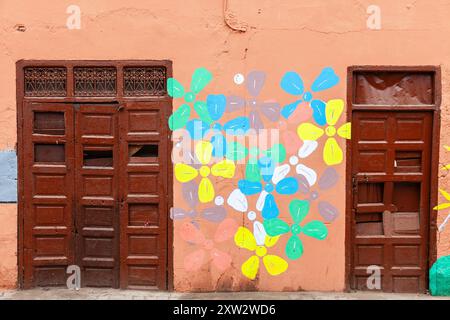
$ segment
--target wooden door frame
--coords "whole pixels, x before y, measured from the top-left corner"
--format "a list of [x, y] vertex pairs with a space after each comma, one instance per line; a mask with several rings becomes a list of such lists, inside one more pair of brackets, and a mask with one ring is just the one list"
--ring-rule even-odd
[[[167, 93], [163, 96], [146, 96], [132, 97], [124, 95], [123, 72], [124, 67], [166, 67], [166, 79], [173, 77], [172, 60], [25, 60], [21, 59], [16, 62], [16, 115], [17, 137], [16, 149], [18, 166], [17, 187], [18, 194], [17, 201], [18, 212], [17, 219], [17, 243], [18, 287], [22, 289], [24, 282], [24, 203], [23, 199], [24, 191], [24, 177], [23, 140], [23, 110], [25, 102], [58, 103], [81, 103], [105, 103], [116, 102], [124, 105], [131, 102], [167, 102], [168, 108], [164, 109], [164, 117], [167, 122], [172, 112], [172, 99]], [[116, 67], [116, 95], [109, 97], [79, 97], [74, 95], [74, 86], [73, 67]], [[67, 67], [66, 90], [66, 97], [25, 97], [24, 72], [25, 67]], [[169, 211], [173, 204], [173, 166], [172, 161], [168, 161], [167, 205], [167, 256], [166, 267], [167, 291], [173, 291], [173, 221], [169, 217]], [[172, 147], [172, 132], [168, 129], [167, 144], [167, 160], [171, 159]]]
[[[347, 68], [347, 121], [352, 121], [353, 111], [378, 111], [382, 110], [391, 111], [427, 111], [432, 112], [433, 125], [431, 146], [432, 150], [431, 159], [429, 212], [428, 269], [433, 265], [437, 258], [437, 214], [434, 214], [433, 209], [437, 203], [438, 195], [438, 187], [440, 131], [441, 120], [440, 107], [442, 99], [441, 74], [441, 66], [379, 66], [363, 65], [361, 66], [351, 66]], [[409, 106], [393, 107], [386, 107], [380, 106], [375, 109], [370, 107], [354, 104], [354, 75], [358, 72], [372, 72], [370, 71], [409, 72], [425, 72], [434, 74], [434, 105], [428, 105]], [[346, 179], [345, 242], [345, 291], [351, 291], [351, 276], [353, 261], [352, 239], [353, 237], [353, 219], [352, 214], [353, 200], [352, 177], [352, 141], [347, 139], [346, 148]], [[428, 284], [428, 277], [427, 275], [427, 286]]]

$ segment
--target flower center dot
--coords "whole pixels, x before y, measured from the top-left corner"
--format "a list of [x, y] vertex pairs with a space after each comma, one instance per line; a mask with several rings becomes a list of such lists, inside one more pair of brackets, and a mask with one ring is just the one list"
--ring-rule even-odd
[[272, 184], [268, 183], [265, 187], [265, 191], [267, 191], [269, 193], [273, 191], [274, 190], [274, 186]]
[[291, 228], [291, 230], [294, 235], [298, 235], [301, 231], [301, 227], [300, 226], [295, 224], [295, 226], [294, 224]]
[[256, 252], [255, 252], [257, 256], [262, 257], [266, 255], [267, 253], [267, 249], [263, 246], [259, 246], [256, 248]]
[[326, 128], [326, 132], [327, 136], [331, 137], [335, 135], [336, 134], [336, 130], [333, 126], [329, 126]]
[[210, 168], [206, 166], [202, 166], [199, 171], [201, 176], [203, 177], [207, 177], [210, 173]]
[[312, 98], [312, 94], [310, 92], [306, 92], [303, 96], [303, 99], [307, 102], [309, 102]]
[[189, 93], [186, 93], [185, 97], [185, 101], [187, 102], [191, 102], [194, 101], [195, 97], [195, 94], [191, 92], [187, 92]]

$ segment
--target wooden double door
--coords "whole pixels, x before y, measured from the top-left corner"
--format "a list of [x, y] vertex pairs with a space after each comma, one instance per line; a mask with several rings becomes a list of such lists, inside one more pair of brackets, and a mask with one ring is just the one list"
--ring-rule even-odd
[[65, 286], [68, 277], [67, 268], [71, 265], [80, 266], [81, 286], [163, 289], [167, 289], [167, 205], [168, 186], [167, 136], [164, 103], [46, 103], [30, 102], [23, 105], [23, 148], [19, 150], [23, 161], [24, 247], [23, 287], [46, 286]]

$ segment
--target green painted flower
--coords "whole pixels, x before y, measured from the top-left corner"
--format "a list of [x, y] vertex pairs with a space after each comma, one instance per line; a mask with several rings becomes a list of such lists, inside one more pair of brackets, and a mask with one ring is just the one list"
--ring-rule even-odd
[[191, 111], [190, 103], [193, 103], [194, 108], [201, 120], [209, 124], [213, 121], [212, 120], [207, 110], [206, 102], [202, 101], [196, 101], [196, 97], [212, 79], [212, 75], [206, 68], [198, 68], [193, 73], [190, 86], [190, 91], [186, 92], [182, 84], [174, 78], [169, 78], [167, 82], [167, 88], [169, 96], [176, 98], [184, 98], [185, 103], [180, 106], [169, 118], [169, 129], [174, 130], [179, 129], [185, 126], [189, 119]]
[[310, 207], [309, 202], [304, 200], [292, 200], [289, 206], [289, 210], [293, 221], [293, 225], [289, 225], [279, 218], [267, 219], [264, 222], [264, 228], [268, 235], [273, 237], [288, 233], [290, 231], [292, 235], [287, 242], [285, 250], [287, 257], [292, 260], [299, 259], [302, 255], [304, 250], [300, 236], [302, 233], [307, 236], [320, 240], [324, 240], [328, 234], [327, 228], [323, 222], [316, 220], [311, 221], [302, 226], [300, 224], [308, 214]]

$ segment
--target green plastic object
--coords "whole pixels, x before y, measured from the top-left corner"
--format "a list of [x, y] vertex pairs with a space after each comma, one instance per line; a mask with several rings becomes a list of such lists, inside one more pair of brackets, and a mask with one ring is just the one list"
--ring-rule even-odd
[[433, 296], [450, 296], [450, 255], [448, 256], [444, 256], [438, 259], [434, 264], [430, 270], [430, 291]]

